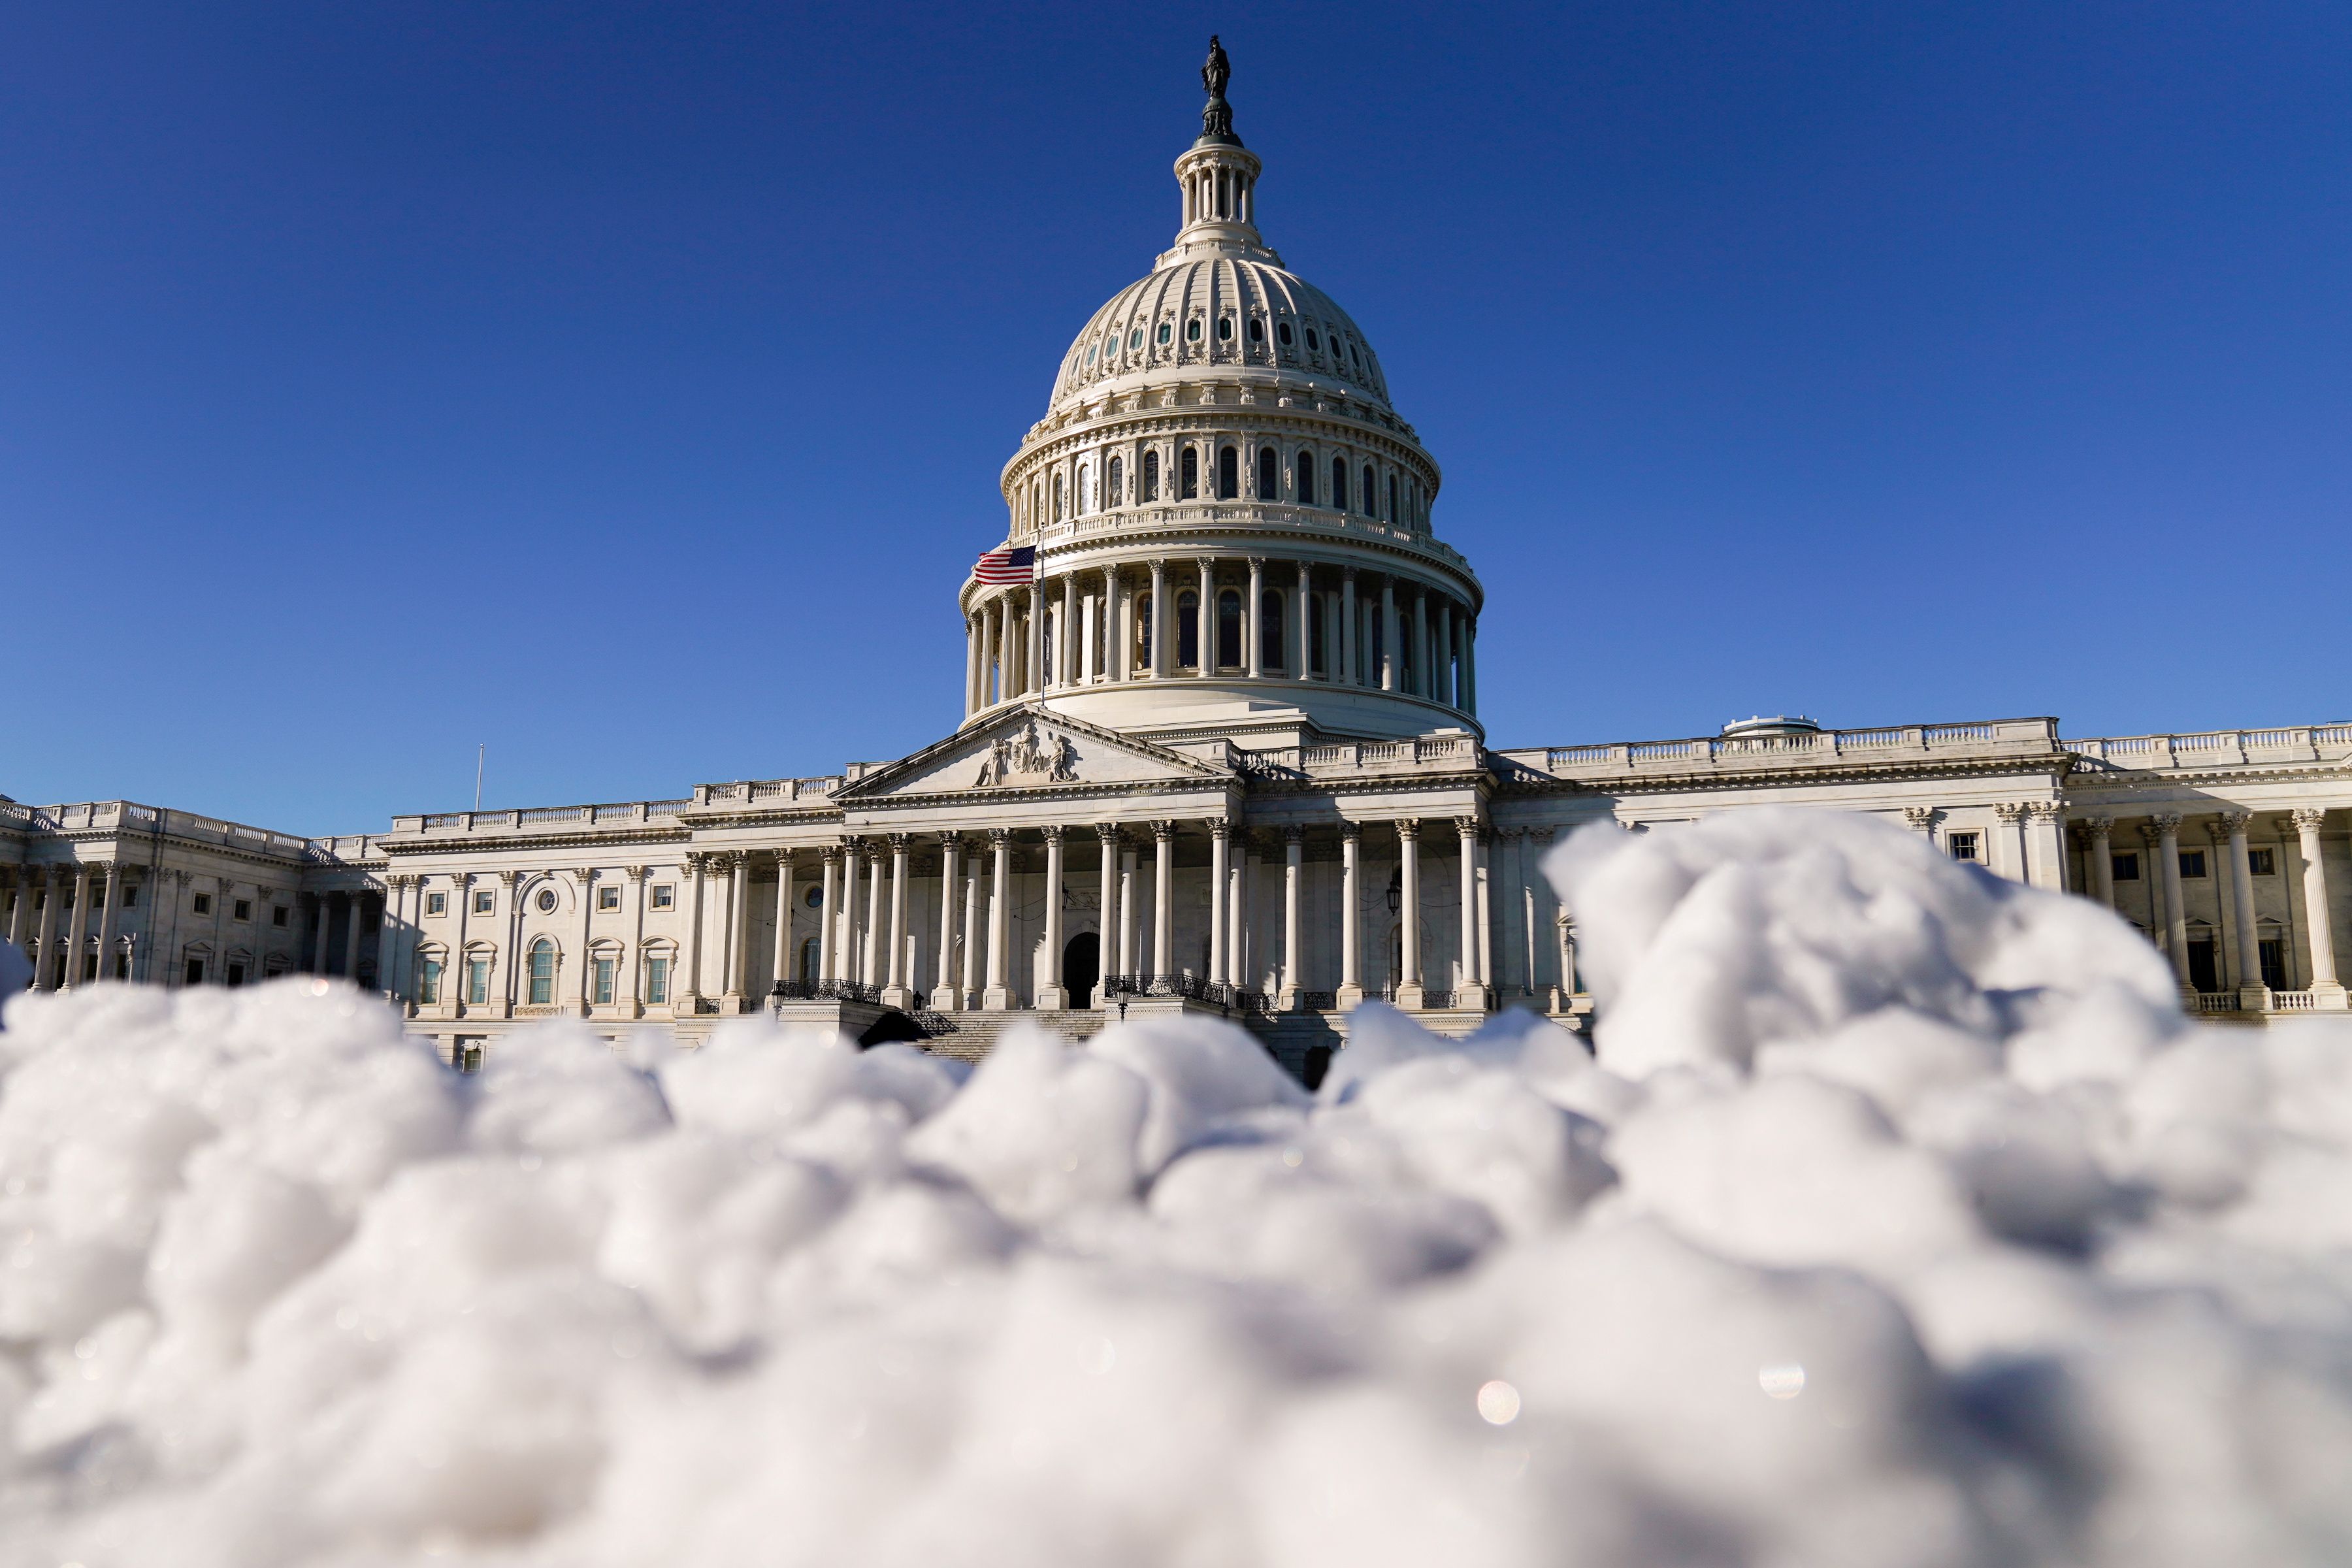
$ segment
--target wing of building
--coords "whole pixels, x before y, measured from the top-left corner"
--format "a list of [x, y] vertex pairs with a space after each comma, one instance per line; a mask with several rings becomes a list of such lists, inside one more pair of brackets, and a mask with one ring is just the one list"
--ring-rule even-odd
[[1994, 874], [2104, 900], [2167, 951], [2192, 1007], [2249, 1019], [2346, 1006], [2335, 936], [2352, 879], [2340, 810], [2352, 802], [2352, 725], [2065, 742], [2052, 718], [1832, 730], [1798, 718], [1753, 719], [1689, 740], [1491, 750], [1477, 715], [1478, 575], [1435, 531], [1442, 472], [1394, 405], [1374, 346], [1338, 303], [1286, 268], [1257, 228], [1258, 158], [1241, 144], [1220, 91], [1175, 168], [1182, 218], [1172, 247], [1093, 315], [1061, 358], [1048, 406], [1001, 473], [1007, 533], [961, 589], [963, 722], [910, 757], [818, 777], [703, 784], [673, 800], [404, 816], [383, 834], [311, 840], [126, 802], [0, 809], [9, 936], [34, 954], [38, 986], [241, 984], [290, 970], [344, 976], [385, 994], [454, 1055], [541, 1016], [674, 1023], [691, 1038], [718, 1018], [764, 1008], [972, 1056], [1018, 1017], [1082, 1035], [1116, 1009], [1206, 1009], [1243, 1018], [1293, 1066], [1345, 1037], [1349, 1009], [1375, 995], [1459, 1033], [1503, 1005], [1581, 1018], [1573, 924], [1537, 869], [1545, 847], [1588, 822], [1635, 831], [1752, 805], [1798, 805], [1885, 814]]

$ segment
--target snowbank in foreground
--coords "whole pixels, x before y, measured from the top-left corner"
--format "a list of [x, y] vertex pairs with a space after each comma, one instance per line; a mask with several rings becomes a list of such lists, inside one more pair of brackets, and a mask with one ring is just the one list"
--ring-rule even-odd
[[260, 1568], [294, 1563], [770, 1564], [1841, 1564], [2341, 1563], [2352, 1553], [2352, 1032], [2321, 1022], [2266, 1033], [2185, 1026], [2161, 963], [2123, 925], [2083, 902], [1993, 882], [1870, 820], [1755, 812], [1641, 837], [1588, 829], [1552, 858], [1606, 1012], [1597, 1065], [1573, 1038], [1522, 1015], [1459, 1047], [1371, 1008], [1317, 1097], [1299, 1091], [1240, 1031], [1204, 1023], [1116, 1027], [1083, 1051], [1017, 1035], [974, 1074], [896, 1046], [866, 1053], [745, 1023], [694, 1055], [646, 1036], [627, 1058], [566, 1026], [517, 1037], [475, 1079], [452, 1077], [352, 992], [298, 981], [237, 993], [117, 989], [12, 1003], [0, 1048], [0, 1563]]

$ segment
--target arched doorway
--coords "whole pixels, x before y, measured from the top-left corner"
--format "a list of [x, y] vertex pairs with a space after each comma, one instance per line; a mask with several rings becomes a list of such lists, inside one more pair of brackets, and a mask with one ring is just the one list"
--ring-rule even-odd
[[1082, 1007], [1092, 1004], [1094, 991], [1100, 979], [1099, 938], [1096, 932], [1087, 931], [1073, 936], [1066, 944], [1063, 955], [1063, 974], [1065, 985], [1071, 1005]]

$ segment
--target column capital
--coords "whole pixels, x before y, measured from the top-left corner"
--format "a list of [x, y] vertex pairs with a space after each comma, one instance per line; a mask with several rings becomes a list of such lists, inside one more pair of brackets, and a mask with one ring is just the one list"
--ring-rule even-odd
[[987, 836], [992, 847], [1001, 849], [1009, 847], [1015, 830], [1009, 827], [991, 827], [986, 830]]
[[1213, 840], [1224, 841], [1228, 840], [1233, 829], [1233, 825], [1224, 817], [1206, 819], [1204, 825]]
[[1401, 840], [1416, 841], [1420, 836], [1421, 823], [1420, 819], [1412, 817], [1395, 818], [1394, 826]]
[[1555, 827], [1549, 826], [1538, 826], [1526, 829], [1526, 836], [1532, 842], [1548, 845], [1553, 842], [1555, 837]]
[[2294, 826], [2299, 833], [2316, 833], [2322, 828], [2326, 814], [2326, 807], [2298, 807], [2291, 810], [2289, 814]]
[[2249, 811], [2226, 811], [2219, 815], [2219, 821], [2224, 833], [2232, 836], [2244, 835], [2252, 824], [2253, 814]]
[[1096, 833], [1104, 847], [1108, 847], [1116, 846], [1121, 842], [1124, 836], [1121, 826], [1118, 824], [1106, 822], [1094, 825]]
[[908, 847], [913, 838], [913, 834], [907, 832], [892, 832], [886, 835], [894, 854], [904, 853]]
[[2028, 803], [2017, 802], [1997, 802], [1992, 805], [1997, 819], [2004, 825], [2014, 826], [2024, 820], [2029, 811]]
[[1359, 568], [1352, 564], [1342, 565], [1341, 575], [1344, 584], [1352, 584], [1355, 581], [1359, 574]]
[[593, 869], [587, 868], [572, 868], [572, 874], [583, 888], [593, 881], [594, 875]]
[[632, 865], [624, 867], [624, 873], [630, 881], [636, 883], [643, 883], [651, 868], [643, 865]]
[[2027, 808], [2028, 816], [2055, 824], [2064, 818], [2064, 805], [2059, 802], [2028, 803]]
[[1155, 579], [1163, 575], [1169, 564], [1169, 559], [1162, 557], [1154, 557], [1149, 561], [1149, 569]]
[[1246, 558], [1251, 570], [1257, 572], [1262, 572], [1267, 562], [1268, 558], [1261, 555], [1252, 555]]
[[1164, 843], [1171, 841], [1176, 834], [1177, 824], [1173, 820], [1164, 819], [1155, 819], [1149, 824], [1156, 840]]
[[1479, 834], [1482, 826], [1481, 820], [1475, 814], [1456, 816], [1452, 820], [1459, 836], [1465, 840], [1476, 837]]
[[2144, 843], [2152, 847], [2158, 844], [2163, 833], [2154, 820], [2138, 825], [2137, 831]]
[[788, 847], [775, 848], [772, 852], [776, 867], [780, 872], [790, 872], [793, 864], [793, 850]]
[[2155, 813], [2149, 820], [2159, 833], [2168, 835], [2177, 833], [2184, 819], [2183, 813]]
[[1339, 831], [1343, 841], [1353, 842], [1360, 841], [1363, 830], [1362, 825], [1355, 821], [1343, 819], [1339, 825]]
[[1283, 838], [1286, 847], [1297, 846], [1303, 842], [1306, 830], [1303, 825], [1290, 824], [1283, 826], [1281, 830]]
[[1047, 844], [1058, 845], [1064, 841], [1066, 832], [1066, 826], [1059, 824], [1049, 824], [1039, 826], [1036, 830]]
[[2105, 838], [2111, 836], [2116, 821], [2111, 816], [2092, 816], [2079, 819], [2081, 826], [2085, 828], [2092, 837], [2098, 838]]

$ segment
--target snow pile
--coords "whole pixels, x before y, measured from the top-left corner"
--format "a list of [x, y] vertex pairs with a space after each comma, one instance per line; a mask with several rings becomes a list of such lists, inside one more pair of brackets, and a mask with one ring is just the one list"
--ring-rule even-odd
[[866, 1052], [745, 1022], [696, 1054], [646, 1034], [625, 1055], [570, 1026], [515, 1037], [473, 1079], [450, 1075], [360, 996], [303, 979], [236, 993], [115, 987], [11, 1002], [0, 1050], [0, 1564], [268, 1568], [280, 1564], [2301, 1564], [2352, 1559], [2352, 1033], [2319, 1020], [2266, 1033], [2184, 1026], [2163, 963], [2123, 925], [2084, 902], [1997, 883], [1869, 820], [1754, 812], [1641, 837], [1588, 829], [1553, 856], [1604, 1011], [1597, 1064], [1572, 1036], [1517, 1015], [1456, 1046], [1376, 1007], [1311, 1098], [1237, 1030], [1209, 1023], [1133, 1022], [1080, 1049], [1016, 1033], [975, 1073], [898, 1046]]

